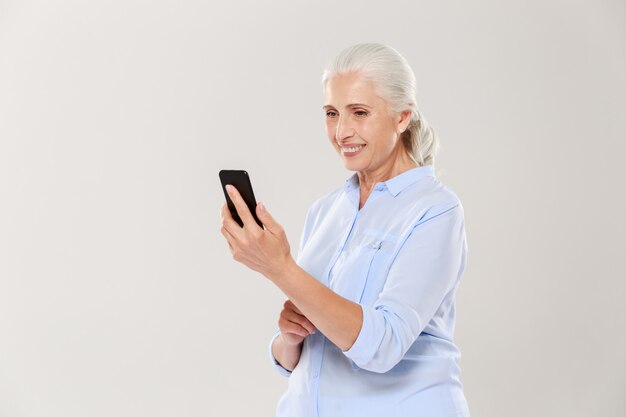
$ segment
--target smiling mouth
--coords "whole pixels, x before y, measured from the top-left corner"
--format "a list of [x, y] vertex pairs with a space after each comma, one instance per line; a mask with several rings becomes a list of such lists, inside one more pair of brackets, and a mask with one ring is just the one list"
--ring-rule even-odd
[[341, 150], [343, 154], [355, 154], [361, 151], [366, 145], [357, 145], [359, 146], [347, 147], [341, 147]]

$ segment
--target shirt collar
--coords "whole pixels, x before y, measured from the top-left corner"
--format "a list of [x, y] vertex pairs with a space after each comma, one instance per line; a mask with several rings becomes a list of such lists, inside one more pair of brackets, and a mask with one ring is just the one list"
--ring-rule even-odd
[[[391, 194], [395, 197], [402, 191], [409, 186], [426, 177], [435, 177], [433, 165], [426, 165], [419, 167], [413, 168], [402, 173], [384, 182], [377, 183], [375, 188], [381, 190], [387, 188]], [[346, 191], [358, 188], [359, 184], [357, 172], [346, 180], [344, 187]]]

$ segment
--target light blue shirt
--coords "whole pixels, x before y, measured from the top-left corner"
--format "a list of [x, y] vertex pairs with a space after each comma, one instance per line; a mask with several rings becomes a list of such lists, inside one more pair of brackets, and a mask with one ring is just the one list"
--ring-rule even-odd
[[273, 356], [270, 342], [270, 357], [276, 369], [289, 378], [288, 388], [277, 405], [277, 417], [379, 417], [383, 416], [468, 417], [469, 413], [460, 380], [459, 351], [453, 340], [455, 317], [455, 293], [465, 268], [467, 248], [462, 207], [458, 198], [435, 177], [432, 165], [409, 170], [387, 181], [376, 184], [363, 208], [359, 210], [359, 183], [356, 173], [341, 187], [316, 201], [307, 214], [297, 260], [299, 266], [338, 294], [359, 304], [363, 312], [362, 328], [352, 347], [344, 352], [318, 331], [304, 340], [301, 357], [293, 372], [283, 369]]

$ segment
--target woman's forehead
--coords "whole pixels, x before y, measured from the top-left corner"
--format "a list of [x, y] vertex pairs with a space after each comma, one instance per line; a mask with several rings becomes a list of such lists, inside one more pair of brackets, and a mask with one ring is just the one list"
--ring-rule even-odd
[[382, 99], [377, 93], [373, 81], [358, 73], [351, 73], [337, 74], [329, 79], [326, 84], [324, 89], [325, 105], [344, 107], [360, 104], [371, 106], [376, 106], [381, 104]]

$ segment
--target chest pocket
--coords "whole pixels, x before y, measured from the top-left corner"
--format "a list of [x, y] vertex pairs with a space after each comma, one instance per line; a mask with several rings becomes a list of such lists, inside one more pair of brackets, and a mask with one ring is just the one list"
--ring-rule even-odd
[[382, 237], [380, 233], [373, 231], [367, 231], [357, 238], [344, 250], [331, 270], [330, 277], [330, 288], [340, 295], [354, 302], [369, 305], [373, 304], [381, 291], [385, 282], [391, 254], [395, 246], [393, 237], [386, 236]]

